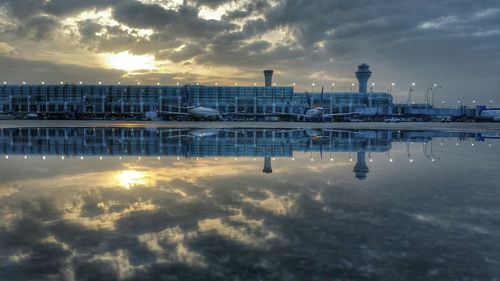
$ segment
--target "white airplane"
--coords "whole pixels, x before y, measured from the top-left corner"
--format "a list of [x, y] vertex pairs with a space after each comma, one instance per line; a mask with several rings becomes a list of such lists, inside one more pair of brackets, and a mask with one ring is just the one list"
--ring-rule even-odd
[[[297, 116], [298, 119], [302, 119], [302, 117], [304, 121], [313, 120], [319, 120], [323, 121], [331, 119], [335, 116], [347, 116], [356, 115], [360, 114], [358, 112], [344, 113], [325, 113], [326, 109], [324, 107], [320, 106], [314, 106], [314, 107], [307, 110], [306, 110], [304, 114], [298, 114], [290, 113], [287, 115]], [[321, 97], [323, 97], [323, 94], [324, 88], [322, 87]]]
[[201, 106], [185, 106], [183, 107], [173, 106], [171, 107], [179, 108], [183, 108], [187, 110], [187, 112], [163, 112], [166, 113], [177, 115], [187, 115], [192, 117], [196, 119], [208, 119], [213, 120], [211, 119], [222, 120], [223, 118], [223, 114], [218, 110], [214, 108], [207, 107]]

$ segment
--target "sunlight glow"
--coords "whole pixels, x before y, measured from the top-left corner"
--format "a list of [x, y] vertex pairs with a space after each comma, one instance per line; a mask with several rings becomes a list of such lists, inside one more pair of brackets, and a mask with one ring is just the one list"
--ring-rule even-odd
[[104, 55], [106, 61], [109, 66], [115, 69], [127, 71], [146, 70], [151, 70], [155, 68], [155, 61], [154, 56], [150, 55], [135, 55], [131, 54], [127, 51], [119, 53], [108, 53]]
[[117, 175], [117, 179], [120, 185], [121, 186], [126, 189], [129, 189], [135, 186], [140, 185], [144, 185], [146, 182], [146, 174], [143, 172], [131, 170], [124, 170], [126, 171], [122, 171]]

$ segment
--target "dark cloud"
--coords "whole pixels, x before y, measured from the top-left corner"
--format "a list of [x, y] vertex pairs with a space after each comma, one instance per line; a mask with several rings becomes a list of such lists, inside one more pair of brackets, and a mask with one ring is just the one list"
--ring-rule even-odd
[[[484, 99], [493, 99], [500, 83], [493, 73], [499, 68], [500, 47], [500, 4], [495, 0], [469, 1], [465, 0], [415, 1], [382, 0], [370, 1], [320, 0], [312, 2], [305, 0], [258, 1], [200, 0], [185, 1], [174, 9], [170, 2], [162, 0], [145, 2], [134, 0], [79, 1], [75, 0], [2, 0], [0, 4], [17, 27], [3, 31], [8, 45], [16, 46], [17, 40], [25, 38], [35, 41], [50, 42], [62, 34], [62, 20], [84, 11], [99, 11], [109, 8], [113, 17], [120, 25], [105, 23], [92, 18], [79, 23], [70, 40], [77, 39], [82, 48], [95, 52], [117, 52], [128, 51], [134, 54], [152, 54], [157, 59], [165, 59], [184, 67], [192, 62], [207, 67], [232, 67], [246, 73], [255, 73], [251, 80], [259, 79], [261, 68], [270, 67], [282, 72], [284, 83], [310, 84], [318, 72], [323, 74], [324, 79], [339, 79], [338, 86], [347, 88], [355, 66], [365, 61], [378, 70], [374, 73], [377, 84], [387, 84], [393, 81], [405, 86], [415, 80], [418, 85], [439, 82], [450, 97], [465, 98], [471, 91], [480, 92]], [[202, 18], [200, 11], [216, 9], [222, 6], [230, 8], [217, 20]], [[152, 35], [140, 36], [138, 29], [152, 29]], [[404, 95], [406, 90], [396, 89], [395, 95]], [[184, 73], [190, 77], [198, 74]], [[332, 83], [325, 80], [316, 83]], [[144, 78], [151, 77], [149, 72]], [[17, 39], [6, 35], [14, 35]]]

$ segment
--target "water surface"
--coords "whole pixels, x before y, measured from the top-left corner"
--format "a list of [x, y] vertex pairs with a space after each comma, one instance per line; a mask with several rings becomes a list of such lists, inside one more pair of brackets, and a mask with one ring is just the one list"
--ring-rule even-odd
[[497, 280], [500, 276], [500, 163], [500, 142], [497, 134], [412, 131], [359, 131], [319, 129], [187, 129], [89, 128], [15, 128], [0, 130], [0, 280]]

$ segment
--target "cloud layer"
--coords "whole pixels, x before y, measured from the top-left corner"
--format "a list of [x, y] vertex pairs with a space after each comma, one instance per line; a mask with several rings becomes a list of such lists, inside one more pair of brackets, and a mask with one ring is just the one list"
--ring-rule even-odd
[[[0, 5], [0, 37], [0, 55], [5, 59], [16, 60], [9, 69], [1, 67], [0, 74], [5, 80], [16, 81], [25, 80], [40, 81], [40, 74], [25, 69], [26, 63], [50, 63], [62, 68], [84, 67], [89, 70], [81, 75], [65, 74], [60, 78], [47, 77], [43, 80], [91, 81], [93, 68], [108, 73], [102, 77], [110, 80], [154, 82], [160, 80], [164, 83], [197, 81], [201, 82], [250, 83], [262, 80], [260, 70], [273, 67], [277, 72], [277, 83], [284, 84], [295, 82], [304, 89], [313, 82], [326, 85], [335, 82], [339, 90], [346, 90], [354, 78], [352, 74], [357, 64], [364, 62], [371, 64], [375, 72], [374, 81], [379, 90], [386, 90], [391, 81], [397, 83], [396, 98], [403, 98], [410, 82], [416, 81], [422, 93], [428, 84], [436, 82], [443, 84], [442, 99], [485, 100], [495, 99], [500, 83], [496, 73], [500, 66], [500, 4], [495, 0], [468, 1], [464, 0], [413, 1], [384, 0], [370, 1], [320, 0], [314, 2], [302, 0], [265, 0], [249, 1], [203, 0], [170, 1], [162, 0], [106, 0], [102, 1], [52, 0], [1, 0]], [[106, 56], [126, 52], [132, 55], [154, 55], [155, 69], [116, 72], [106, 60]]]

